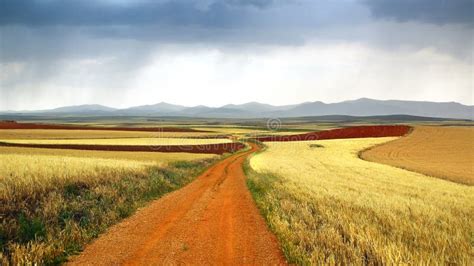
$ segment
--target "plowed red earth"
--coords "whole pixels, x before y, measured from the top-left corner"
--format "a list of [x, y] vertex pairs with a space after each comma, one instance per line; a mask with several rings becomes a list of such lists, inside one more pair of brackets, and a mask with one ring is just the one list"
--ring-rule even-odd
[[135, 215], [116, 225], [84, 250], [82, 254], [74, 258], [69, 265], [172, 265], [181, 264], [204, 265], [220, 265], [224, 264], [241, 265], [269, 265], [286, 264], [275, 236], [271, 234], [259, 213], [246, 186], [242, 165], [248, 155], [258, 150], [258, 146], [252, 145], [252, 150], [232, 156], [220, 162], [209, 169], [189, 185], [162, 198], [153, 202], [149, 206], [138, 211]]
[[93, 145], [71, 144], [60, 145], [56, 144], [34, 144], [12, 143], [0, 142], [0, 146], [11, 147], [39, 148], [58, 149], [88, 150], [115, 151], [151, 152], [173, 152], [196, 153], [215, 154], [232, 153], [242, 149], [246, 146], [239, 142], [214, 144], [196, 145], [159, 145], [155, 146], [145, 145]]
[[12, 121], [4, 121], [0, 123], [0, 129], [40, 129], [73, 130], [96, 130], [119, 131], [134, 131], [157, 132], [209, 132], [207, 131], [196, 130], [189, 128], [163, 127], [103, 127], [81, 126], [72, 125], [50, 124], [46, 124], [24, 123], [19, 123]]
[[410, 132], [411, 127], [403, 125], [382, 125], [380, 126], [358, 126], [322, 131], [318, 132], [314, 132], [302, 134], [281, 136], [270, 136], [260, 137], [256, 139], [259, 141], [265, 142], [272, 141], [300, 141], [313, 140], [336, 139], [357, 138], [380, 137], [384, 137], [403, 136]]

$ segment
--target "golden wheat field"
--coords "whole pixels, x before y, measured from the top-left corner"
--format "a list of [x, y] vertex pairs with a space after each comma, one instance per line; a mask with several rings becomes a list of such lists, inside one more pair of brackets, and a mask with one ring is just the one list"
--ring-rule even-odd
[[112, 138], [108, 138], [106, 139], [6, 139], [0, 140], [0, 142], [3, 142], [19, 144], [44, 144], [65, 145], [69, 144], [82, 145], [151, 145], [203, 145], [210, 144], [229, 143], [233, 142], [229, 139], [202, 139], [180, 138]]
[[361, 153], [362, 158], [370, 161], [382, 163], [418, 172], [452, 181], [470, 185], [474, 185], [474, 127], [452, 127], [418, 126], [407, 136], [398, 140], [374, 147]]
[[54, 149], [38, 148], [7, 147], [0, 147], [0, 154], [39, 155], [51, 155], [61, 157], [89, 158], [91, 159], [96, 158], [103, 159], [126, 160], [154, 163], [160, 166], [164, 166], [168, 163], [178, 161], [187, 161], [209, 159], [217, 157], [217, 155], [211, 154], [189, 153], [153, 152], [129, 152], [105, 151], [83, 150]]
[[11, 200], [16, 197], [11, 196], [15, 194], [33, 195], [38, 192], [45, 191], [52, 187], [59, 186], [67, 182], [76, 182], [78, 181], [86, 183], [95, 182], [103, 178], [112, 178], [120, 177], [127, 172], [138, 172], [143, 173], [147, 166], [153, 165], [153, 162], [147, 162], [131, 160], [127, 160], [92, 158], [80, 158], [50, 155], [40, 155], [10, 154], [2, 153], [0, 156], [0, 199], [5, 200]]
[[466, 265], [472, 263], [473, 254], [474, 202], [474, 188], [454, 183], [386, 165], [368, 162], [358, 158], [358, 152], [369, 147], [391, 141], [396, 138], [370, 138], [366, 139], [332, 140], [301, 142], [267, 142], [268, 149], [250, 159], [248, 172], [250, 188], [259, 207], [271, 228], [279, 239], [285, 254], [291, 263], [304, 264], [455, 264]]
[[165, 167], [170, 163], [180, 161], [190, 161], [216, 158], [218, 156], [211, 154], [167, 153], [96, 151], [66, 150], [26, 148], [6, 147], [0, 147], [0, 199], [8, 200], [12, 198], [10, 194], [32, 194], [47, 190], [55, 186], [60, 187], [66, 183], [82, 182], [87, 183], [99, 181], [104, 178], [112, 179], [122, 177], [127, 173], [144, 174], [149, 167]]
[[120, 152], [39, 149], [0, 147], [0, 243], [2, 247], [0, 251], [0, 265], [62, 264], [67, 256], [80, 250], [87, 243], [111, 225], [130, 215], [138, 208], [153, 199], [178, 188], [189, 182], [206, 167], [220, 156], [209, 154]]

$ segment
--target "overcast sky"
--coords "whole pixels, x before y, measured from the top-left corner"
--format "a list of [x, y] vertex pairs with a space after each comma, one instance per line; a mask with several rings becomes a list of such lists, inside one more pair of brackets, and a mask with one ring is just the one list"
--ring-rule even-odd
[[0, 0], [0, 110], [39, 109], [90, 103], [119, 107], [166, 102], [191, 106], [200, 104], [212, 106], [253, 101], [275, 104], [290, 104], [308, 101], [334, 102], [359, 98], [450, 101], [473, 105], [474, 0], [197, 0], [69, 0]]

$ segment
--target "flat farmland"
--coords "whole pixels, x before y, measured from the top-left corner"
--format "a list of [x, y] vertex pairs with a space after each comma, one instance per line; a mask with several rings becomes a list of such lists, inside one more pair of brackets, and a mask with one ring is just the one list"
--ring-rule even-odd
[[105, 139], [34, 139], [10, 139], [0, 140], [0, 142], [12, 143], [17, 144], [24, 144], [67, 145], [71, 144], [74, 145], [136, 145], [144, 146], [149, 145], [151, 146], [156, 145], [202, 145], [213, 144], [230, 143], [233, 141], [229, 139], [204, 139], [182, 138], [107, 138]]
[[13, 265], [34, 263], [49, 264], [58, 264], [64, 262], [67, 256], [76, 252], [111, 225], [130, 215], [147, 202], [164, 194], [177, 189], [188, 183], [203, 170], [220, 157], [215, 155], [180, 153], [154, 153], [66, 150], [34, 149], [10, 147], [0, 147], [0, 212], [1, 216], [0, 231], [2, 246], [0, 253], [0, 265]]
[[34, 155], [10, 153], [4, 153], [0, 154], [0, 182], [2, 185], [0, 192], [1, 199], [13, 200], [15, 197], [28, 196], [32, 196], [47, 190], [68, 182], [74, 183], [79, 181], [85, 183], [100, 181], [101, 177], [107, 179], [112, 178], [116, 179], [123, 175], [123, 173], [145, 173], [146, 168], [153, 165], [153, 162], [119, 159], [89, 158], [84, 158], [50, 155]]
[[41, 129], [64, 130], [89, 130], [112, 131], [128, 131], [151, 132], [199, 132], [193, 129], [180, 127], [159, 127], [151, 126], [143, 127], [133, 126], [123, 127], [115, 125], [107, 126], [84, 125], [72, 124], [60, 124], [52, 123], [48, 124], [44, 123], [19, 123], [15, 121], [10, 121], [0, 121], [0, 129]]
[[[190, 182], [206, 168], [221, 157], [214, 154], [179, 152], [142, 152], [82, 150], [16, 147], [0, 147], [0, 250], [0, 265], [45, 264], [60, 264], [109, 227], [135, 212], [137, 208], [144, 206], [147, 202], [179, 188]], [[66, 129], [3, 129], [0, 133], [2, 141], [20, 144], [57, 145], [79, 144], [79, 146], [92, 144], [116, 147], [158, 145], [165, 147], [181, 147], [232, 142], [228, 139], [188, 138], [204, 132], [173, 132], [113, 131]], [[163, 139], [163, 135], [175, 137]]]
[[464, 184], [474, 185], [474, 166], [473, 162], [474, 154], [474, 127], [468, 127], [425, 126], [417, 126], [407, 137], [403, 138], [371, 148], [361, 153], [361, 157], [366, 160], [390, 165], [411, 170], [429, 175]]
[[[166, 125], [169, 129], [181, 127], [180, 132], [161, 132], [128, 130], [44, 129], [0, 129], [0, 240], [3, 246], [0, 252], [0, 264], [62, 264], [70, 259], [73, 263], [90, 262], [155, 262], [199, 261], [203, 264], [219, 261], [240, 264], [262, 261], [283, 261], [279, 247], [290, 264], [468, 264], [472, 256], [472, 213], [474, 209], [474, 187], [455, 183], [432, 177], [421, 171], [413, 172], [383, 163], [375, 163], [359, 158], [360, 152], [380, 148], [411, 137], [419, 128], [410, 134], [412, 127], [403, 125], [380, 125], [370, 124], [344, 128], [338, 123], [321, 125], [326, 131], [306, 131], [320, 126], [306, 123], [273, 131], [265, 128], [261, 123], [252, 126], [230, 125]], [[255, 143], [248, 143], [245, 153], [218, 155], [242, 150], [246, 146], [236, 140], [261, 139], [267, 147], [261, 151]], [[200, 146], [222, 147], [220, 145], [233, 146], [228, 150], [199, 150]], [[256, 152], [245, 167], [246, 180], [241, 168], [246, 156]], [[146, 126], [110, 123], [109, 128], [129, 126], [137, 128]], [[218, 249], [220, 255], [210, 256], [205, 251]], [[163, 125], [149, 123], [146, 127], [152, 128]], [[440, 148], [454, 143], [439, 143]], [[73, 256], [86, 247], [81, 256]], [[182, 149], [196, 147], [191, 152]], [[177, 194], [169, 193], [180, 188]], [[196, 131], [186, 132], [187, 127]], [[450, 135], [439, 142], [457, 135]], [[134, 212], [144, 206], [143, 211]]]
[[210, 159], [215, 158], [219, 155], [212, 154], [196, 153], [184, 153], [162, 152], [128, 152], [124, 151], [120, 152], [112, 151], [77, 150], [61, 149], [32, 148], [14, 147], [0, 147], [0, 154], [5, 155], [23, 155], [38, 156], [45, 155], [49, 156], [68, 157], [98, 159], [106, 159], [134, 161], [150, 163], [153, 163], [158, 166], [165, 166], [169, 163], [180, 161], [188, 161]]
[[105, 138], [181, 138], [204, 137], [211, 137], [220, 134], [216, 132], [153, 132], [131, 131], [117, 131], [95, 130], [65, 130], [57, 129], [59, 130], [49, 129], [0, 129], [0, 139], [86, 139], [93, 138], [91, 139]]
[[364, 161], [358, 157], [358, 152], [366, 148], [396, 140], [396, 137], [382, 138], [350, 139], [311, 141], [277, 142], [267, 142], [268, 149], [252, 157], [247, 168], [248, 184], [260, 209], [271, 229], [277, 236], [290, 263], [303, 264], [426, 264], [437, 263], [468, 264], [472, 259], [472, 236], [474, 204], [474, 188], [390, 166]]

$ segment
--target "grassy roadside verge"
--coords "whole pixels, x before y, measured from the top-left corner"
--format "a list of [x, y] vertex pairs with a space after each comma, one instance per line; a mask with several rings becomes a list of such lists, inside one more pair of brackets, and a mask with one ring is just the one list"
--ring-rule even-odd
[[275, 185], [277, 183], [283, 183], [283, 178], [272, 173], [259, 173], [252, 169], [250, 165], [250, 161], [252, 157], [265, 151], [267, 147], [264, 143], [250, 138], [248, 141], [259, 145], [261, 149], [248, 157], [243, 166], [244, 172], [247, 178], [246, 180], [247, 186], [261, 214], [272, 232], [277, 236], [284, 255], [288, 263], [300, 265], [311, 265], [310, 261], [305, 260], [303, 254], [298, 254], [297, 248], [288, 241], [284, 234], [281, 234], [278, 229], [278, 225], [274, 224], [272, 217], [276, 211], [280, 209], [278, 202], [280, 201], [274, 197], [283, 198], [288, 198], [288, 195], [283, 191], [279, 191]]
[[[59, 182], [53, 186], [26, 193], [9, 193], [10, 197], [0, 198], [0, 265], [19, 265], [36, 264], [57, 265], [66, 261], [67, 257], [80, 251], [89, 242], [112, 225], [131, 215], [140, 207], [144, 206], [148, 201], [158, 198], [187, 184], [214, 163], [218, 159], [207, 159], [198, 161], [183, 161], [170, 163], [166, 168], [151, 166], [144, 171], [124, 171], [107, 176], [107, 172], [101, 173], [101, 178], [95, 178], [71, 179], [71, 181]], [[6, 183], [0, 183], [0, 189], [11, 190]]]
[[280, 231], [278, 229], [278, 225], [275, 223], [273, 218], [281, 208], [279, 201], [283, 199], [288, 199], [290, 195], [282, 191], [277, 189], [276, 183], [282, 183], [284, 178], [271, 173], [258, 173], [250, 167], [249, 158], [244, 165], [244, 171], [247, 177], [247, 186], [261, 214], [272, 232], [276, 235], [286, 259], [288, 263], [299, 265], [311, 265], [311, 262], [305, 258], [305, 254], [298, 251], [298, 247], [291, 242], [289, 237]]

